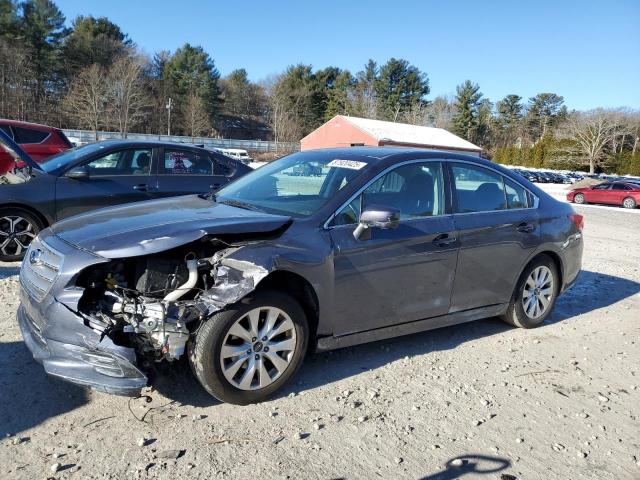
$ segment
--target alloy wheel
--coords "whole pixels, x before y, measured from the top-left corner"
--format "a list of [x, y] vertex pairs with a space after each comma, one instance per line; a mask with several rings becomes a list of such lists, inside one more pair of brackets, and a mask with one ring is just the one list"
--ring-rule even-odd
[[625, 198], [623, 202], [623, 206], [626, 208], [635, 208], [636, 204], [636, 202], [631, 198]]
[[37, 232], [32, 223], [28, 220], [19, 216], [5, 216], [0, 219], [0, 253], [5, 256], [17, 256], [21, 255], [36, 236]]
[[584, 195], [580, 194], [576, 194], [574, 197], [574, 202], [578, 204], [580, 204], [584, 203]]
[[552, 271], [546, 266], [539, 266], [531, 272], [524, 285], [522, 301], [524, 311], [527, 316], [532, 319], [536, 319], [545, 314], [551, 305], [554, 293], [554, 281]]
[[265, 306], [253, 309], [245, 314], [234, 323], [227, 333], [223, 342], [220, 354], [220, 362], [224, 376], [234, 387], [243, 390], [258, 390], [266, 387], [278, 379], [289, 366], [293, 358], [296, 346], [296, 333], [294, 323], [286, 312], [276, 307]]

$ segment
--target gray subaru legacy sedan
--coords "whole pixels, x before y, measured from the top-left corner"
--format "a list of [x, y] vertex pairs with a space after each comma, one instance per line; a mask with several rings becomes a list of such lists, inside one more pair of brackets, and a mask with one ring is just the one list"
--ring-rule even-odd
[[430, 150], [359, 147], [298, 152], [259, 168], [213, 194], [160, 199], [113, 207], [66, 219], [43, 230], [31, 244], [20, 271], [21, 301], [17, 315], [25, 342], [48, 374], [113, 394], [133, 395], [148, 383], [147, 367], [155, 362], [172, 362], [186, 356], [200, 384], [215, 398], [238, 405], [258, 402], [277, 392], [298, 370], [307, 352], [333, 349], [495, 316], [521, 328], [537, 327], [550, 316], [557, 297], [575, 281], [581, 268], [583, 219], [568, 204], [560, 203], [517, 174], [480, 158]]

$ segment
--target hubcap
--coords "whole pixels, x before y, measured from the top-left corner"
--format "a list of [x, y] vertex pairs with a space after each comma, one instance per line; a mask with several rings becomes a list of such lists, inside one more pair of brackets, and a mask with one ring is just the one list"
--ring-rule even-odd
[[258, 390], [266, 387], [278, 379], [288, 367], [294, 355], [296, 344], [296, 334], [293, 322], [286, 312], [275, 307], [259, 307], [248, 312], [233, 324], [225, 336], [220, 355], [220, 360], [223, 373], [226, 379], [234, 386], [242, 390]]
[[525, 283], [523, 292], [522, 301], [524, 311], [527, 316], [532, 319], [536, 319], [543, 315], [548, 309], [551, 303], [554, 292], [553, 275], [550, 269], [545, 266], [539, 266], [532, 271]]
[[7, 256], [12, 256], [21, 255], [26, 249], [30, 243], [35, 237], [37, 233], [31, 223], [22, 217], [18, 216], [5, 216], [0, 219], [0, 254]]

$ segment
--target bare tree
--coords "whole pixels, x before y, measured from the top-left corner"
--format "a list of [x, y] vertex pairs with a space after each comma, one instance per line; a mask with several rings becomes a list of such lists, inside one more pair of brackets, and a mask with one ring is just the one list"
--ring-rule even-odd
[[263, 86], [268, 98], [268, 113], [267, 118], [273, 132], [273, 137], [276, 142], [297, 142], [302, 138], [304, 131], [304, 127], [301, 118], [296, 114], [297, 108], [296, 97], [292, 97], [282, 86], [281, 82], [282, 76], [273, 76], [264, 81]]
[[81, 71], [75, 80], [71, 84], [69, 91], [64, 100], [64, 108], [69, 117], [73, 119], [80, 127], [89, 126], [94, 133], [94, 137], [97, 142], [98, 139], [98, 130], [105, 123], [106, 117], [106, 112], [108, 107], [109, 87], [108, 82], [105, 81], [106, 73], [103, 68], [95, 64]]
[[450, 130], [452, 129], [452, 121], [454, 110], [454, 108], [452, 100], [446, 97], [438, 96], [425, 107], [425, 124], [428, 126]]
[[151, 103], [146, 90], [143, 77], [144, 59], [140, 57], [123, 56], [114, 62], [108, 73], [108, 83], [110, 92], [109, 113], [123, 138], [127, 137], [130, 127], [144, 118]]
[[195, 137], [205, 133], [211, 129], [211, 126], [206, 108], [202, 98], [197, 94], [192, 92], [187, 98], [187, 102], [183, 109], [185, 125], [191, 136], [193, 141], [195, 141]]
[[609, 112], [602, 110], [597, 110], [591, 112], [574, 114], [568, 121], [566, 125], [566, 130], [570, 137], [574, 142], [573, 152], [581, 157], [586, 163], [588, 162], [591, 175], [595, 173], [595, 169], [606, 155], [608, 145], [620, 134], [621, 126], [616, 117]]

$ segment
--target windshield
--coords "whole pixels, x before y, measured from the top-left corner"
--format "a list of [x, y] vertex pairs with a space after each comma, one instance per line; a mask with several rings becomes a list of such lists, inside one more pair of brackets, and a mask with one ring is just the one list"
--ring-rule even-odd
[[43, 170], [49, 173], [59, 170], [70, 164], [71, 164], [87, 155], [105, 148], [104, 143], [94, 143], [70, 149], [48, 158], [39, 163]]
[[[268, 164], [255, 170], [240, 178], [218, 192], [216, 198], [219, 203], [243, 204], [248, 208], [301, 217], [312, 216], [367, 167], [367, 158], [358, 156], [357, 160], [349, 159], [337, 159], [330, 156], [325, 152], [316, 151], [293, 154]], [[342, 155], [347, 158], [352, 156]]]

